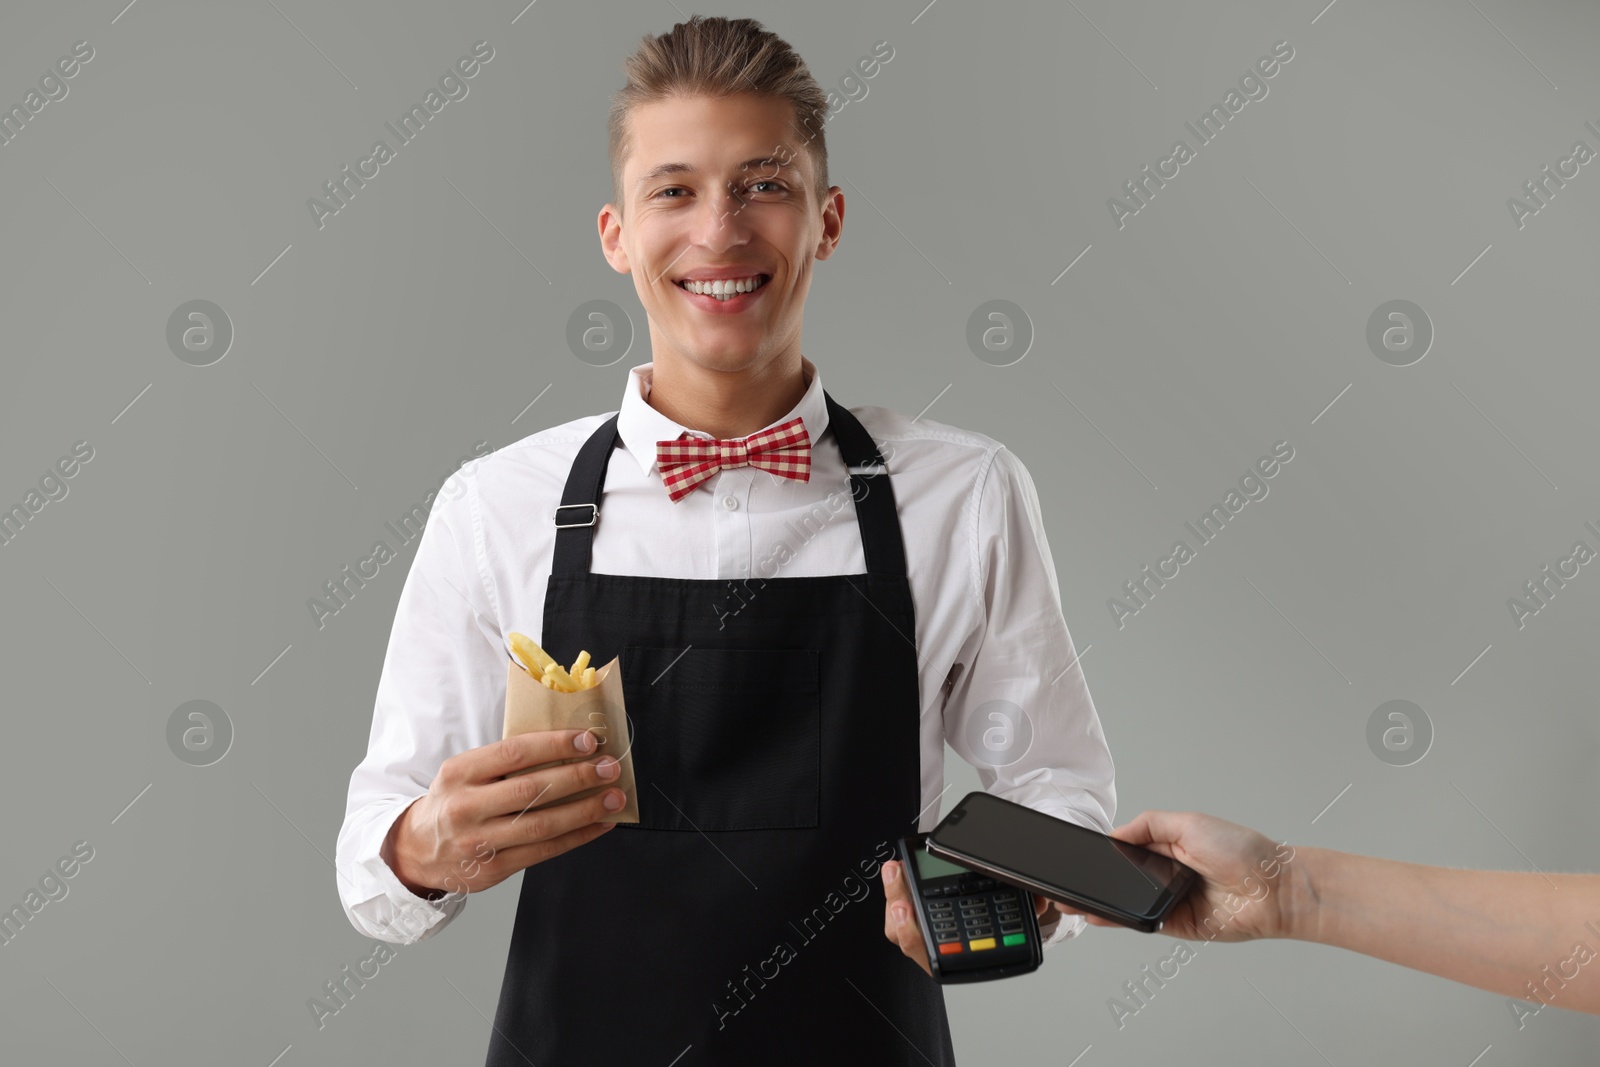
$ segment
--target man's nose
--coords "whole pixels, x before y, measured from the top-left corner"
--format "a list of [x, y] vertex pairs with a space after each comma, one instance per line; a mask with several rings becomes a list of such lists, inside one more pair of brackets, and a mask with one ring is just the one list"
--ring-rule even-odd
[[708, 247], [724, 247], [744, 243], [748, 238], [747, 219], [743, 216], [748, 204], [740, 195], [740, 191], [732, 182], [710, 192], [703, 198], [696, 224], [697, 237], [700, 243]]

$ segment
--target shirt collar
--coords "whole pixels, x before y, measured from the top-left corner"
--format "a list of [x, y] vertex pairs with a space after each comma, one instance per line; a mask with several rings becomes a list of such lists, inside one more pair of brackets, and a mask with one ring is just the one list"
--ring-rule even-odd
[[[655, 470], [657, 441], [676, 440], [683, 432], [709, 439], [710, 434], [682, 426], [646, 402], [652, 380], [653, 362], [630, 369], [618, 417], [617, 429], [624, 446], [636, 459], [647, 477]], [[814, 446], [828, 426], [828, 414], [819, 371], [813, 363], [802, 355], [802, 369], [808, 383], [806, 391], [794, 408], [764, 429], [800, 416]]]

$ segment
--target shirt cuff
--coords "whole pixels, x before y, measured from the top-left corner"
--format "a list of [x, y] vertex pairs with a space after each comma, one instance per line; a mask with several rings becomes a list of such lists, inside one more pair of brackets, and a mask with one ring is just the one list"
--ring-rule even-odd
[[429, 938], [456, 916], [465, 907], [465, 895], [457, 892], [432, 900], [414, 894], [402, 883], [381, 856], [382, 845], [393, 823], [416, 798], [401, 798], [389, 813], [380, 814], [369, 823], [369, 831], [358, 850], [358, 858], [354, 865], [357, 901], [347, 908], [352, 923], [365, 935], [395, 944], [408, 945]]
[[1041, 935], [1045, 949], [1075, 937], [1087, 927], [1087, 922], [1081, 914], [1070, 916], [1057, 912], [1052, 905], [1046, 914], [1055, 914], [1059, 920], [1052, 931], [1041, 925]]

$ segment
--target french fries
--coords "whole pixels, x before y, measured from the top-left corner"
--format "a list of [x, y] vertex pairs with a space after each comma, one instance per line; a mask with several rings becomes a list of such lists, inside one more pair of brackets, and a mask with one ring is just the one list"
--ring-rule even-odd
[[526, 670], [548, 688], [564, 692], [575, 692], [594, 687], [598, 684], [594, 667], [589, 666], [590, 655], [587, 650], [580, 651], [570, 672], [559, 664], [534, 641], [522, 633], [512, 632], [509, 637], [512, 652]]

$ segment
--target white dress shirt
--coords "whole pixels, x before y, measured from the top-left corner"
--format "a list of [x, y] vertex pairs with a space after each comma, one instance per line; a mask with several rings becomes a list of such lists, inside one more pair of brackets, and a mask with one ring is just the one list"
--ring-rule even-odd
[[[1114, 767], [1061, 610], [1058, 583], [1031, 477], [1017, 456], [986, 435], [876, 407], [847, 405], [878, 444], [888, 468], [900, 519], [914, 608], [920, 691], [923, 832], [940, 820], [945, 743], [975, 768], [986, 791], [1107, 833], [1115, 813]], [[379, 854], [393, 821], [427, 789], [446, 757], [502, 738], [509, 632], [520, 631], [539, 641], [554, 546], [553, 514], [578, 449], [611, 412], [552, 426], [466, 465], [448, 479], [434, 502], [400, 597], [377, 691], [368, 751], [353, 773], [335, 859], [342, 905], [355, 928], [377, 939], [405, 945], [433, 936], [466, 906], [459, 893], [431, 902], [407, 891]], [[652, 364], [631, 369], [617, 421], [622, 445], [611, 456], [592, 552], [593, 573], [731, 580], [727, 608], [737, 610], [736, 579], [865, 573], [865, 560], [844, 460], [831, 434], [820, 372], [802, 357], [809, 388], [796, 406], [772, 425], [800, 415], [813, 443], [810, 481], [787, 480], [749, 466], [719, 472], [673, 504], [655, 466], [656, 441], [675, 439], [686, 429], [648, 404]], [[1014, 730], [998, 758], [992, 753], [1008, 728], [992, 700], [1024, 708], [1032, 740], [1023, 749], [1026, 728]], [[1077, 935], [1087, 923], [1074, 915], [1059, 921], [1047, 945]]]

